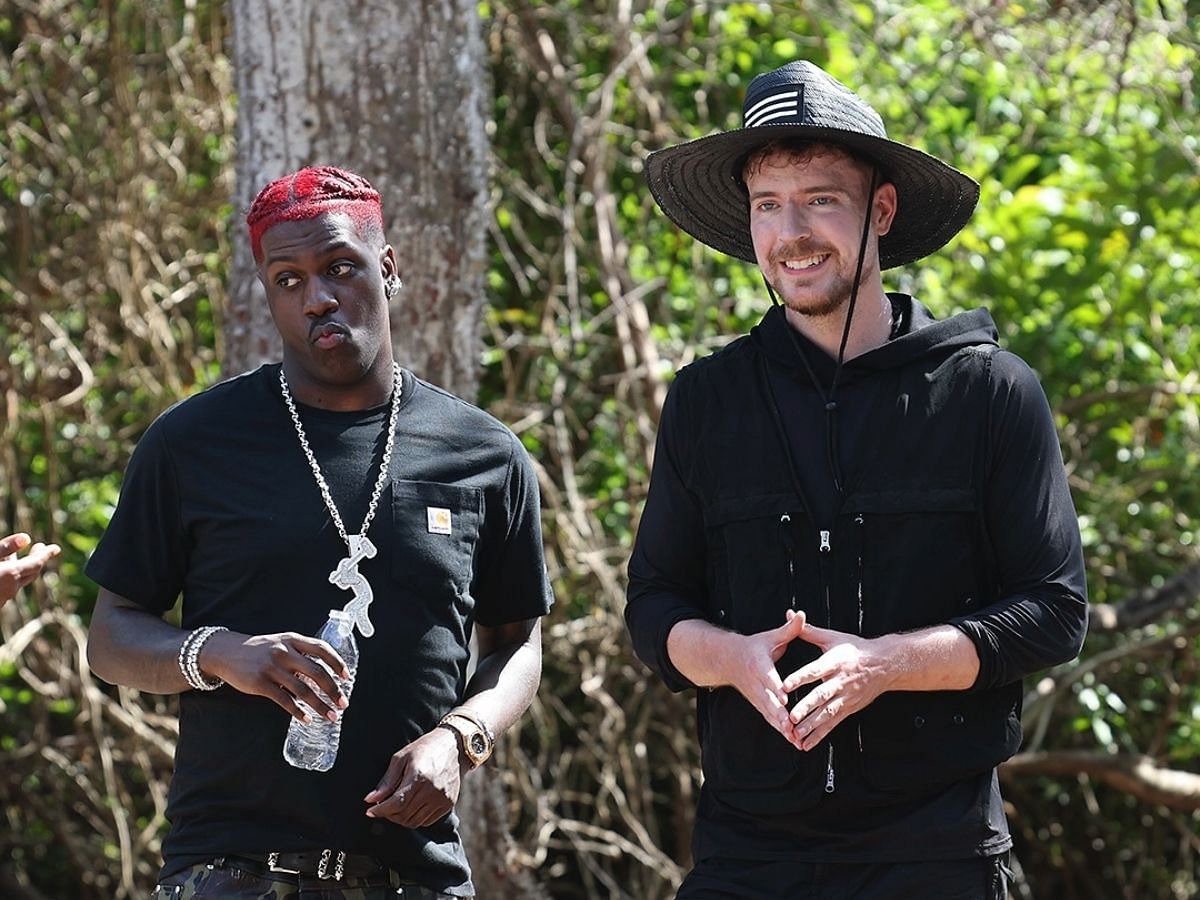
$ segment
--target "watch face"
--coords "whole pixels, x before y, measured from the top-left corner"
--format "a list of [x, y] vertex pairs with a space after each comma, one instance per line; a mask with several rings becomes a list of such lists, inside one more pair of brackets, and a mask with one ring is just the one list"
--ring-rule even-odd
[[484, 755], [487, 751], [487, 742], [485, 737], [479, 733], [475, 733], [469, 737], [470, 749], [473, 755], [478, 756]]

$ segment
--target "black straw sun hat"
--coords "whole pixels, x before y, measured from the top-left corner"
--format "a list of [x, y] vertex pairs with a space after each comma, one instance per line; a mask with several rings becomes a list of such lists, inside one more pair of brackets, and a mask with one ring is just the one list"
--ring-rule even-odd
[[880, 167], [880, 179], [895, 184], [899, 205], [890, 231], [879, 240], [880, 268], [891, 268], [920, 258], [944, 246], [967, 222], [979, 197], [979, 185], [966, 174], [919, 150], [888, 139], [880, 115], [861, 98], [811, 62], [797, 61], [752, 79], [743, 105], [743, 127], [734, 131], [718, 133], [651, 153], [646, 162], [647, 179], [655, 200], [672, 221], [689, 234], [717, 250], [749, 262], [756, 262], [749, 226], [748, 196], [742, 180], [741, 168], [748, 154], [772, 140], [794, 138], [841, 146]]

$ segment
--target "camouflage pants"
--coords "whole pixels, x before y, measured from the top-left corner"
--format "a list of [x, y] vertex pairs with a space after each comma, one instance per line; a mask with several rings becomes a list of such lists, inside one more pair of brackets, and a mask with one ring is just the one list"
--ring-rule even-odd
[[394, 900], [462, 900], [415, 885], [401, 883], [396, 875], [365, 878], [322, 879], [312, 875], [280, 874], [258, 874], [237, 868], [235, 862], [231, 861], [221, 865], [199, 864], [169, 877], [158, 885], [151, 895], [151, 900], [273, 900]]

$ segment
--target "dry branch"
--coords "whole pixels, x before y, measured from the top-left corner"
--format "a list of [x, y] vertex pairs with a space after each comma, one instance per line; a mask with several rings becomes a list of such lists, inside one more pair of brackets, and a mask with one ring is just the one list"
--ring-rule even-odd
[[1191, 811], [1200, 810], [1200, 775], [1163, 766], [1147, 756], [1115, 755], [1083, 751], [1048, 751], [1018, 754], [1000, 767], [1001, 778], [1008, 779], [1037, 775], [1064, 778], [1086, 777], [1099, 781], [1134, 797], [1142, 803], [1160, 805], [1177, 810]]
[[1180, 571], [1159, 587], [1146, 587], [1112, 604], [1092, 604], [1089, 628], [1090, 633], [1126, 632], [1163, 619], [1174, 613], [1180, 613], [1193, 606], [1200, 598], [1200, 562]]

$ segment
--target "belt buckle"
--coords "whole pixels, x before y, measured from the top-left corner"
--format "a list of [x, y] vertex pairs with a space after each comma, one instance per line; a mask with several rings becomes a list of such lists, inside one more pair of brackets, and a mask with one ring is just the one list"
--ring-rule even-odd
[[300, 874], [299, 870], [282, 867], [278, 865], [279, 852], [270, 852], [267, 856], [267, 863], [268, 871], [276, 873], [291, 874]]

